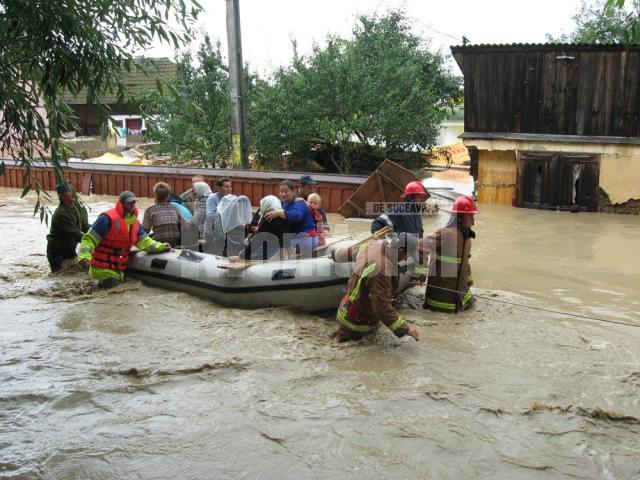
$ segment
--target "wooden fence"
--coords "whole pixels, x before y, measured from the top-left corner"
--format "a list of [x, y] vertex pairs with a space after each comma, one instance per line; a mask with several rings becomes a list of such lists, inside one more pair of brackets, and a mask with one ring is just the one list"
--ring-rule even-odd
[[[302, 172], [263, 171], [149, 166], [131, 166], [70, 162], [66, 168], [64, 175], [78, 192], [115, 196], [125, 190], [129, 190], [141, 197], [153, 197], [153, 187], [158, 181], [170, 184], [174, 192], [181, 193], [191, 187], [191, 178], [195, 175], [202, 175], [215, 192], [215, 180], [225, 177], [232, 181], [233, 193], [237, 195], [246, 195], [254, 206], [258, 205], [261, 198], [269, 194], [278, 195], [278, 187], [281, 180], [290, 179], [296, 184]], [[314, 179], [319, 183], [317, 190], [323, 200], [323, 207], [327, 213], [335, 213], [347, 199], [364, 181], [367, 177], [326, 174], [312, 174]], [[23, 188], [23, 172], [21, 168], [10, 161], [6, 161], [5, 175], [0, 175], [0, 187]], [[52, 168], [41, 165], [32, 170], [33, 178], [47, 191], [55, 190], [56, 180]]]

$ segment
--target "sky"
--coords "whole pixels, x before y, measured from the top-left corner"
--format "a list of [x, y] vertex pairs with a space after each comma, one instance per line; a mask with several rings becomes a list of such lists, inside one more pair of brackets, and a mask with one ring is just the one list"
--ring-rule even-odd
[[[264, 75], [272, 72], [280, 66], [288, 64], [292, 56], [291, 38], [297, 39], [299, 53], [303, 55], [310, 52], [314, 41], [321, 44], [329, 33], [349, 37], [358, 14], [382, 14], [391, 9], [403, 8], [413, 23], [415, 32], [431, 40], [432, 50], [442, 49], [443, 53], [449, 54], [449, 46], [461, 44], [463, 34], [473, 43], [531, 43], [544, 42], [546, 33], [557, 35], [571, 31], [573, 24], [572, 18], [580, 4], [580, 0], [538, 0], [534, 1], [514, 0], [329, 0], [316, 1], [303, 0], [239, 0], [240, 4], [243, 59], [250, 64], [250, 69]], [[223, 53], [226, 57], [226, 0], [201, 0], [204, 10], [197, 23], [197, 30], [221, 41]], [[157, 46], [146, 52], [147, 56], [163, 56], [174, 57], [174, 50], [168, 46]], [[451, 62], [454, 73], [459, 74], [455, 62]]]

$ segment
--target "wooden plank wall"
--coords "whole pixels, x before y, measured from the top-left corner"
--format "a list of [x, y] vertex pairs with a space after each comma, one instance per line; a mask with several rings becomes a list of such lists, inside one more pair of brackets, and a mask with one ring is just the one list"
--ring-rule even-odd
[[[159, 168], [157, 172], [142, 173], [136, 172], [110, 171], [103, 165], [93, 170], [81, 170], [65, 169], [65, 176], [77, 191], [82, 191], [83, 182], [87, 181], [90, 174], [93, 194], [116, 196], [124, 190], [129, 190], [141, 197], [153, 197], [153, 186], [159, 182], [167, 182], [175, 192], [182, 193], [191, 187], [191, 180], [192, 174], [164, 174]], [[239, 195], [246, 195], [254, 206], [259, 205], [260, 199], [267, 195], [277, 195], [281, 178], [246, 178], [234, 176], [232, 179], [233, 193]], [[340, 207], [356, 189], [359, 185], [351, 183], [341, 183], [337, 181], [319, 183], [318, 192], [323, 200], [323, 207], [327, 213], [336, 213]], [[0, 187], [23, 188], [22, 170], [19, 166], [6, 165], [5, 175], [0, 175]], [[54, 191], [56, 183], [54, 172], [49, 168], [37, 168], [32, 171], [34, 180], [38, 182], [44, 190]], [[219, 176], [208, 175], [203, 171], [207, 183], [215, 190], [215, 182]], [[31, 187], [36, 187], [34, 182]]]
[[634, 137], [640, 136], [640, 53], [639, 49], [610, 51], [586, 50], [568, 46], [566, 50], [524, 48], [520, 50], [495, 47], [462, 49], [465, 98], [465, 132], [497, 132]]

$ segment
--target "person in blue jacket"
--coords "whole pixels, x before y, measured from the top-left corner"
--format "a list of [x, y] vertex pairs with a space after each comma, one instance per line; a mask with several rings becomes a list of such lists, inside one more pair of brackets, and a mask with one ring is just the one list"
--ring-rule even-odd
[[290, 232], [294, 235], [290, 243], [295, 250], [297, 255], [304, 257], [310, 257], [317, 246], [317, 232], [316, 225], [306, 202], [302, 201], [296, 201], [296, 195], [293, 182], [289, 180], [285, 180], [280, 183], [279, 190], [279, 196], [282, 203], [282, 210], [277, 210], [271, 211], [265, 214], [265, 218], [268, 222], [278, 217], [285, 219]]

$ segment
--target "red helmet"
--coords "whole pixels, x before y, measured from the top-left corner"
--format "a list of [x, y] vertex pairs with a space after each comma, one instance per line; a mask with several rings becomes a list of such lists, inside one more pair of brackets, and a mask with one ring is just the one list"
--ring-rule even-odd
[[479, 212], [476, 207], [472, 198], [467, 196], [460, 196], [453, 202], [452, 211], [453, 213], [472, 214], [478, 214]]
[[403, 193], [405, 195], [429, 195], [427, 191], [423, 185], [420, 181], [410, 181], [406, 186]]

